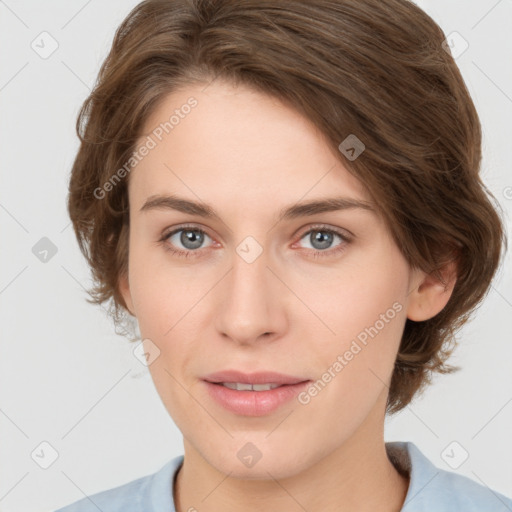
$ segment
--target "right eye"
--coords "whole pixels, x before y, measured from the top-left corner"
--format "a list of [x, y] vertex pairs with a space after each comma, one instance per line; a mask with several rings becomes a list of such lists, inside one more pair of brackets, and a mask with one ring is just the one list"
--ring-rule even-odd
[[163, 235], [160, 240], [163, 244], [165, 249], [174, 254], [177, 254], [181, 256], [188, 257], [194, 253], [198, 252], [204, 242], [206, 237], [211, 240], [211, 238], [204, 230], [191, 226], [183, 226]]

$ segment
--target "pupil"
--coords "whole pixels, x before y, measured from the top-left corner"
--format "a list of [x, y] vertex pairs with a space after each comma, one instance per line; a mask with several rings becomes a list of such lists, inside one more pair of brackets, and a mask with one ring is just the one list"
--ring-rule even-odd
[[195, 249], [201, 246], [203, 239], [203, 235], [197, 231], [191, 230], [183, 231], [181, 237], [181, 243], [186, 247], [190, 249]]
[[[315, 236], [312, 235], [312, 244], [315, 248], [319, 249], [323, 249], [328, 248], [332, 241], [333, 234], [332, 233], [328, 233], [321, 231], [317, 231]], [[317, 243], [319, 243], [319, 246], [316, 246]]]

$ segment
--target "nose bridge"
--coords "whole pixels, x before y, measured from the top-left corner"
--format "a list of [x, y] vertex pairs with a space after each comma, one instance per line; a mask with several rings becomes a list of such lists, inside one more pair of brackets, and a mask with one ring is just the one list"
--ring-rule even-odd
[[222, 333], [237, 341], [247, 343], [257, 339], [263, 334], [278, 332], [282, 327], [281, 322], [285, 316], [279, 304], [279, 297], [283, 290], [277, 290], [279, 283], [267, 267], [272, 265], [269, 257], [270, 253], [254, 237], [246, 237], [235, 249], [232, 259], [232, 268], [226, 279], [223, 300], [219, 307], [217, 318], [218, 323], [217, 327]]
[[263, 246], [252, 237], [248, 237], [236, 247], [232, 262], [233, 271], [231, 272], [232, 288], [231, 292], [235, 295], [240, 295], [240, 298], [248, 297], [252, 297], [260, 301], [259, 295], [264, 294], [268, 283], [267, 274], [269, 271], [267, 267], [269, 263], [268, 250], [264, 250]]

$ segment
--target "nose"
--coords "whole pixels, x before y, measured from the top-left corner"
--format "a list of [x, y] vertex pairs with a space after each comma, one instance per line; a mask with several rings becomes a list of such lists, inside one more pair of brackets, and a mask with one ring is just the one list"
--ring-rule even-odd
[[247, 345], [265, 339], [269, 341], [282, 336], [287, 327], [287, 318], [286, 303], [287, 289], [281, 280], [276, 277], [276, 270], [269, 268], [272, 264], [269, 260], [267, 251], [263, 251], [253, 262], [243, 253], [234, 251], [231, 270], [223, 280], [221, 291], [217, 304], [216, 321], [216, 328], [221, 335], [243, 345]]

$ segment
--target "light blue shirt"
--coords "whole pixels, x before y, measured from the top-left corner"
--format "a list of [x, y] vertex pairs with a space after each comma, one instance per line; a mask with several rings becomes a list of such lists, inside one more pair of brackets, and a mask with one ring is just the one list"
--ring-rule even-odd
[[[433, 465], [412, 442], [386, 442], [386, 449], [395, 467], [404, 469], [410, 476], [409, 488], [401, 512], [512, 512], [512, 500], [497, 492], [465, 476], [449, 471], [443, 470]], [[55, 512], [119, 512], [176, 512], [173, 497], [173, 480], [184, 459], [183, 454], [172, 459], [157, 472], [137, 479], [120, 486], [88, 496], [70, 505], [60, 509]]]

